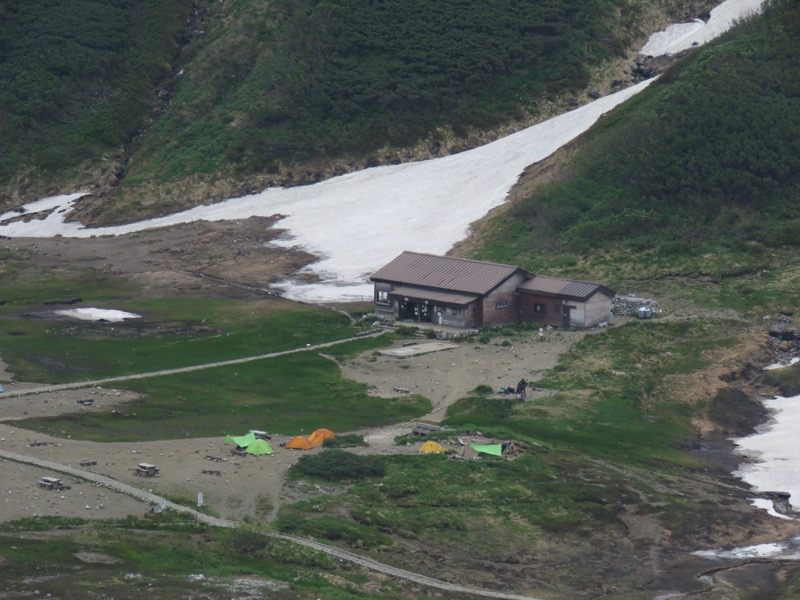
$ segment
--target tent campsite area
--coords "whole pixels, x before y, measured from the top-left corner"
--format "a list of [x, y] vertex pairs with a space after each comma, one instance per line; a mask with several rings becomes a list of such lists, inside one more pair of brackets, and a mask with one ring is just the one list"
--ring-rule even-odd
[[[261, 456], [274, 454], [274, 450], [267, 440], [272, 437], [264, 431], [252, 430], [241, 436], [233, 436], [229, 435], [224, 438], [224, 443], [233, 443], [237, 445], [232, 452], [236, 455], [243, 456], [248, 454]], [[309, 450], [324, 444], [325, 440], [337, 438], [331, 429], [322, 428], [316, 430], [308, 437], [298, 435], [280, 444], [280, 448], [292, 449]]]

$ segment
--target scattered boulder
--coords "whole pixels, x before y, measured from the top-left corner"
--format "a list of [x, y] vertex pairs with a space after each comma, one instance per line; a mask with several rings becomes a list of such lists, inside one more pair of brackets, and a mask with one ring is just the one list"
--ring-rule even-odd
[[661, 312], [658, 302], [654, 300], [639, 297], [634, 294], [630, 294], [626, 296], [615, 296], [612, 300], [612, 313], [620, 315], [638, 315], [640, 308], [649, 311], [650, 316], [655, 316]]
[[793, 514], [794, 510], [790, 502], [790, 494], [785, 492], [764, 492], [764, 498], [772, 501], [773, 507], [778, 514], [789, 515]]
[[784, 341], [793, 341], [799, 339], [798, 330], [798, 326], [790, 321], [784, 320], [774, 321], [769, 325], [769, 335], [774, 338]]

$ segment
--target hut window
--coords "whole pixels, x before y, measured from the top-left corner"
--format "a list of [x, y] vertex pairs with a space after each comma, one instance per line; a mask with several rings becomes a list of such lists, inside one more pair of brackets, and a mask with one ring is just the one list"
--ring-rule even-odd
[[500, 309], [508, 307], [509, 304], [508, 301], [498, 301], [497, 303], [496, 301], [495, 307], [496, 309]]
[[533, 306], [533, 311], [536, 313], [542, 313], [542, 314], [546, 313], [546, 305], [544, 304], [534, 303]]
[[376, 293], [376, 302], [382, 304], [389, 304], [389, 291], [379, 290]]

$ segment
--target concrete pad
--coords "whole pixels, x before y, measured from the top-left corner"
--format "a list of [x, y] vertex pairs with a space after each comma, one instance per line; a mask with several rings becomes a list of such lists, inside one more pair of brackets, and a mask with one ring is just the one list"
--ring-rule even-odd
[[458, 348], [459, 346], [453, 343], [435, 341], [437, 342], [428, 342], [400, 347], [378, 351], [382, 355], [400, 357], [414, 356], [433, 352]]

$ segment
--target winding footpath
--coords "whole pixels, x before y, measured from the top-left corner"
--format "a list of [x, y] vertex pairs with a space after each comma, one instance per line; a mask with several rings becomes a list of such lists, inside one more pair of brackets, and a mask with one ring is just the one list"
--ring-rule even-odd
[[[384, 574], [443, 591], [469, 594], [474, 596], [507, 600], [541, 600], [534, 597], [470, 587], [440, 580], [392, 566], [321, 542], [277, 532], [262, 532], [267, 536], [295, 543]], [[198, 522], [217, 527], [233, 528], [239, 526], [238, 522], [211, 516], [186, 506], [177, 504], [157, 495], [113, 478], [75, 467], [18, 453], [0, 450], [0, 458], [31, 465], [66, 474], [99, 484], [151, 504], [164, 506], [174, 511], [192, 516]], [[16, 390], [3, 393], [1, 397], [16, 397], [47, 392], [96, 386], [121, 381], [154, 377], [267, 359], [300, 352], [318, 350], [364, 337], [364, 335], [341, 340], [256, 356], [188, 367], [88, 381]], [[383, 331], [375, 331], [369, 335], [377, 335]]]

